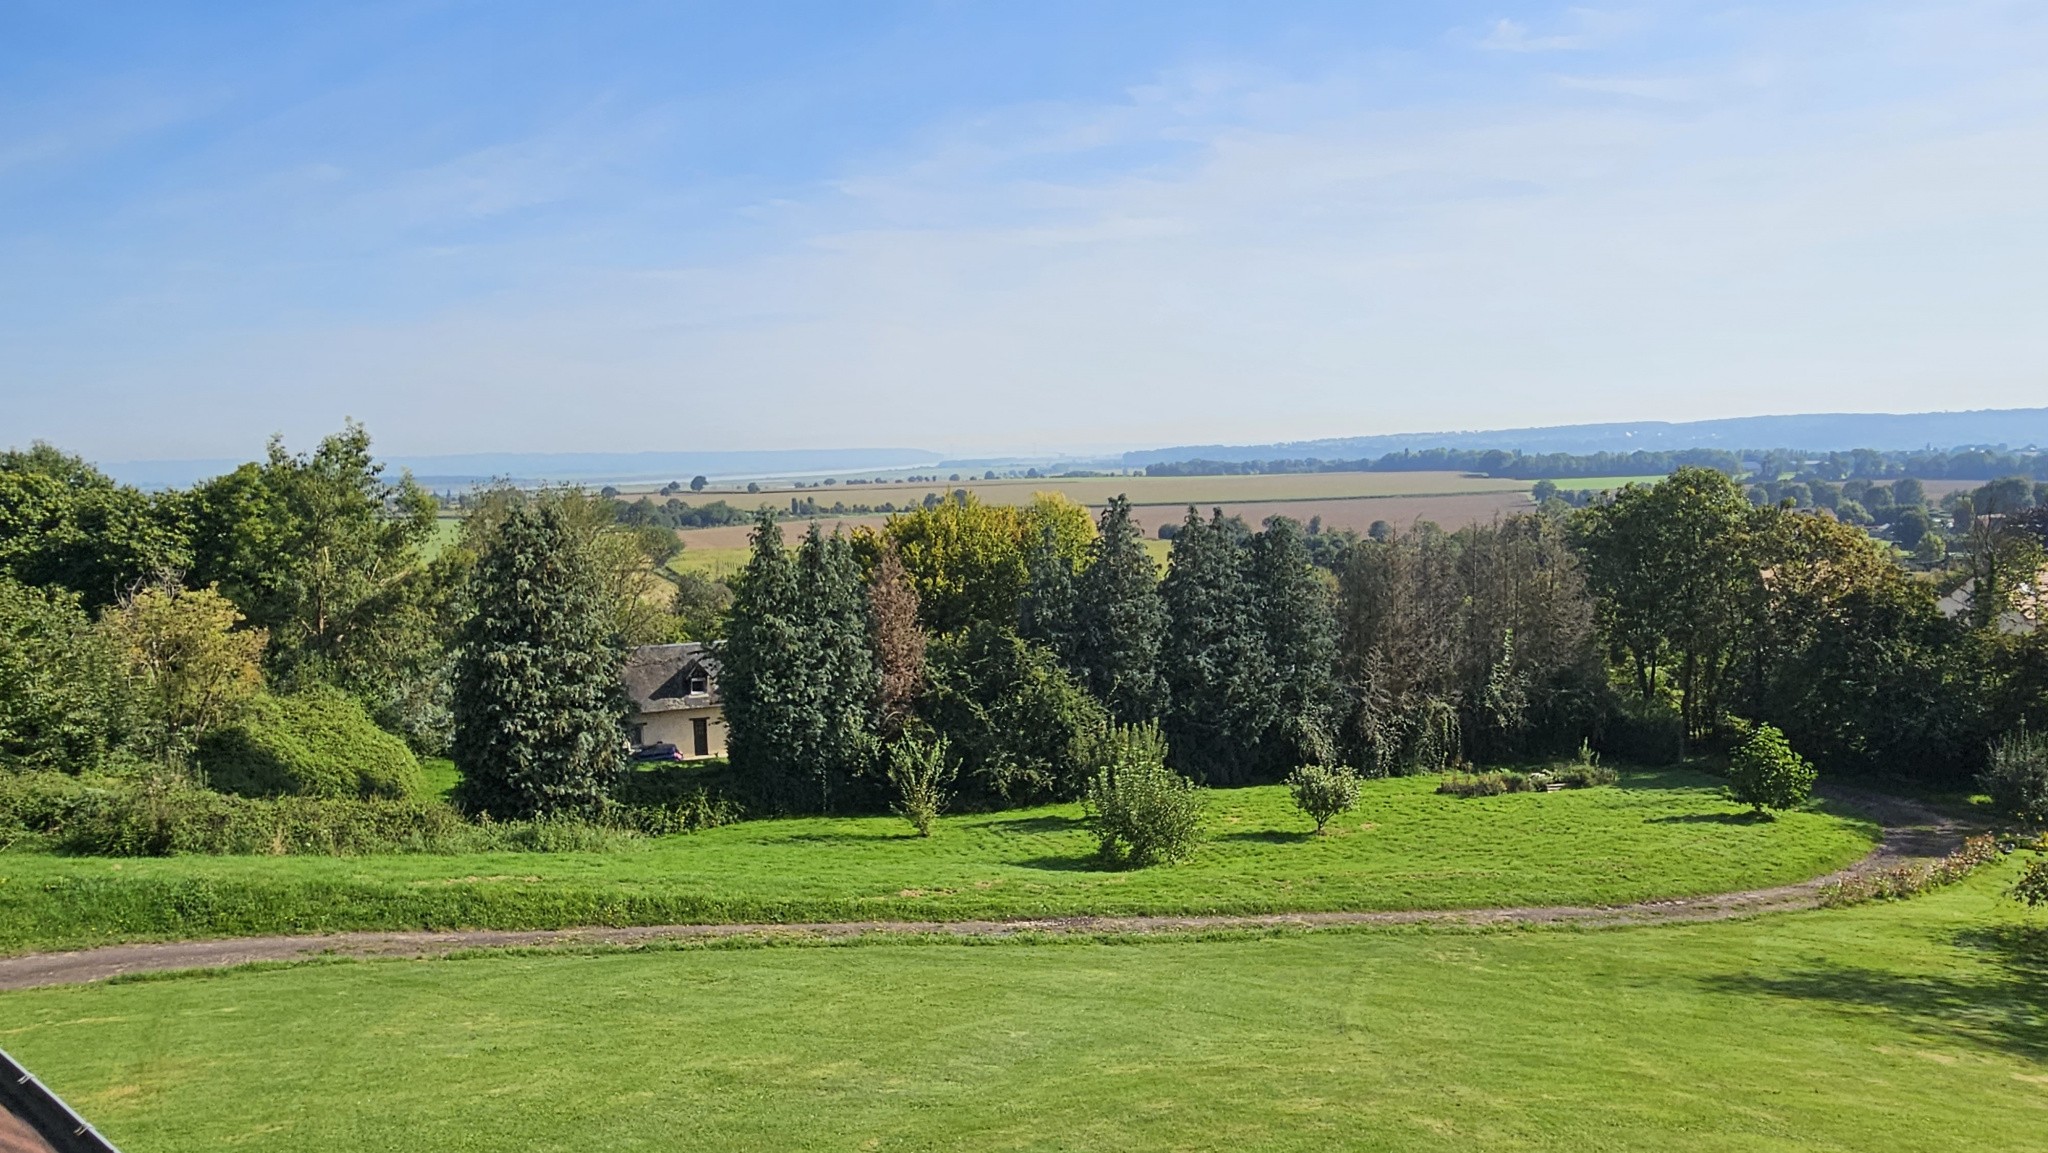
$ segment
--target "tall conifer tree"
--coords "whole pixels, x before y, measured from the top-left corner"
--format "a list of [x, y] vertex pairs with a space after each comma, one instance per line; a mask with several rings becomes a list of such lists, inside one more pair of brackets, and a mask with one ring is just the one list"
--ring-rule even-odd
[[1018, 634], [1054, 653], [1071, 672], [1079, 672], [1077, 636], [1075, 572], [1074, 562], [1061, 553], [1052, 525], [1041, 526], [1037, 537], [1026, 544], [1027, 585], [1019, 604]]
[[1174, 539], [1168, 573], [1160, 589], [1171, 618], [1161, 656], [1172, 699], [1164, 724], [1176, 766], [1183, 772], [1219, 785], [1243, 784], [1256, 778], [1266, 757], [1263, 744], [1279, 721], [1279, 706], [1263, 623], [1250, 577], [1250, 546], [1240, 523], [1225, 519], [1219, 508], [1206, 524], [1191, 506], [1186, 522]]
[[807, 638], [797, 618], [795, 566], [784, 546], [781, 529], [770, 512], [762, 511], [752, 533], [750, 559], [733, 583], [734, 599], [727, 618], [725, 639], [718, 645], [720, 693], [728, 729], [728, 760], [734, 771], [776, 804], [798, 804], [789, 763], [790, 752], [801, 744], [802, 734], [815, 726], [809, 715]]
[[1334, 763], [1336, 630], [1331, 595], [1326, 582], [1313, 565], [1299, 526], [1290, 518], [1273, 517], [1251, 543], [1251, 580], [1274, 676], [1278, 713], [1276, 726], [1265, 742], [1268, 775], [1278, 776], [1303, 763]]
[[622, 721], [627, 707], [620, 681], [621, 652], [596, 575], [560, 510], [546, 503], [519, 507], [507, 516], [474, 570], [471, 597], [475, 609], [460, 631], [454, 675], [454, 757], [463, 775], [461, 798], [470, 808], [506, 818], [595, 809], [606, 799], [622, 761]]
[[1134, 724], [1156, 720], [1167, 706], [1168, 686], [1160, 670], [1160, 654], [1169, 622], [1155, 564], [1146, 553], [1125, 495], [1111, 499], [1100, 519], [1098, 536], [1090, 547], [1089, 563], [1076, 580], [1072, 668], [1119, 723]]
[[876, 755], [875, 705], [880, 684], [876, 655], [870, 644], [870, 626], [865, 584], [849, 543], [837, 532], [827, 538], [814, 521], [796, 556], [799, 619], [810, 640], [809, 649], [815, 661], [809, 686], [819, 724], [798, 768], [807, 768], [817, 787], [817, 806], [827, 811], [857, 787]]
[[784, 549], [779, 525], [764, 511], [754, 532], [752, 556], [739, 578], [720, 653], [722, 694], [729, 731], [728, 756], [735, 770], [754, 782], [771, 803], [796, 810], [828, 810], [844, 797], [867, 766], [874, 749], [874, 717], [879, 681], [870, 631], [866, 591], [850, 547], [841, 536], [824, 537], [815, 523], [794, 554]]

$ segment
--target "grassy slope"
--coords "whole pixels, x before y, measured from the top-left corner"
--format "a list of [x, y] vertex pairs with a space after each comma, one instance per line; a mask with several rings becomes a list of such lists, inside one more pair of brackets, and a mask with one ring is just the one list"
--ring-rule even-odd
[[712, 921], [966, 918], [1098, 913], [1240, 912], [1609, 903], [1773, 885], [1812, 877], [1861, 856], [1875, 832], [1868, 824], [1811, 811], [1751, 823], [1721, 797], [1715, 779], [1675, 770], [1631, 775], [1627, 787], [1463, 800], [1432, 795], [1434, 779], [1410, 778], [1368, 784], [1361, 807], [1319, 839], [1279, 786], [1214, 793], [1208, 841], [1188, 865], [1118, 874], [1089, 867], [1093, 844], [1076, 805], [944, 819], [936, 837], [922, 841], [894, 818], [829, 818], [759, 821], [632, 845], [618, 852], [345, 858], [194, 857], [119, 860], [0, 854], [0, 949], [15, 951], [124, 939], [368, 928], [519, 927]]
[[0, 994], [0, 1038], [125, 1147], [138, 1150], [989, 1149], [1066, 1150], [1238, 1149], [1907, 1151], [2039, 1149], [2048, 1111], [2048, 924], [2001, 897], [2011, 866], [1919, 901], [1706, 925], [1583, 932], [1368, 931], [1205, 941], [724, 949], [322, 965], [186, 979]]

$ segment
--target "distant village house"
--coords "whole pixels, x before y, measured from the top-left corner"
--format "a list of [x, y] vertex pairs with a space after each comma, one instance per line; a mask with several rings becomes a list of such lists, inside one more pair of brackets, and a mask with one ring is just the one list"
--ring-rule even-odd
[[727, 731], [717, 687], [717, 661], [700, 642], [636, 647], [629, 653], [624, 671], [624, 683], [632, 708], [627, 720], [627, 736], [637, 755], [676, 756], [686, 760], [726, 755]]

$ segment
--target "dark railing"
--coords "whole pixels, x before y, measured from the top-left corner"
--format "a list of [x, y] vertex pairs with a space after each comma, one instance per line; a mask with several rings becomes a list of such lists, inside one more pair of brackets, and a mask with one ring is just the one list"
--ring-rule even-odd
[[[22, 1146], [23, 1153], [41, 1153], [45, 1148], [51, 1153], [118, 1153], [115, 1147], [9, 1055], [0, 1050], [0, 1107], [41, 1137], [43, 1144]], [[17, 1143], [11, 1144], [4, 1127], [0, 1125], [0, 1148], [11, 1153]]]

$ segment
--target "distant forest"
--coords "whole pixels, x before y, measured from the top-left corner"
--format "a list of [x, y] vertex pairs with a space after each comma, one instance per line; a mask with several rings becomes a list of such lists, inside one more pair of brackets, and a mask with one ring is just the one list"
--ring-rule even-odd
[[1437, 448], [1390, 453], [1376, 458], [1342, 459], [1307, 458], [1241, 461], [1195, 459], [1147, 464], [1147, 476], [1195, 476], [1378, 471], [1457, 471], [1528, 480], [1597, 477], [1668, 475], [1683, 467], [1710, 468], [1733, 476], [1807, 474], [1830, 480], [1915, 478], [1985, 480], [2014, 476], [2048, 479], [2048, 453], [2000, 451], [1985, 449], [1882, 451], [1867, 449], [1822, 453], [1783, 449], [1731, 450], [1700, 448], [1658, 451], [1524, 454], [1516, 451]]

